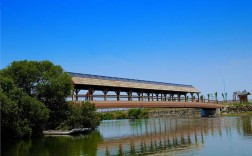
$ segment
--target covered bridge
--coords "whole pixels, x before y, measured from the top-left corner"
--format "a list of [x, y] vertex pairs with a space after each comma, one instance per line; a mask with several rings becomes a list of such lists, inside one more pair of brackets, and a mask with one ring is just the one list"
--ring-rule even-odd
[[[182, 101], [180, 100], [186, 101], [190, 100], [193, 101], [199, 100], [199, 92], [196, 88], [191, 85], [178, 84], [161, 82], [150, 81], [133, 79], [113, 77], [96, 75], [67, 72], [72, 78], [74, 89], [72, 92], [72, 100], [78, 101], [78, 98], [85, 98], [85, 100], [92, 101], [96, 98], [99, 98], [105, 101], [109, 98], [113, 98], [115, 100], [119, 101], [123, 99], [127, 99], [129, 101], [133, 101], [135, 98], [139, 101]], [[102, 91], [104, 93], [101, 95], [94, 94], [98, 91]], [[80, 94], [78, 93], [83, 90], [86, 91], [85, 94]], [[109, 95], [108, 92], [114, 92], [115, 95]], [[197, 95], [197, 97], [193, 95]]]

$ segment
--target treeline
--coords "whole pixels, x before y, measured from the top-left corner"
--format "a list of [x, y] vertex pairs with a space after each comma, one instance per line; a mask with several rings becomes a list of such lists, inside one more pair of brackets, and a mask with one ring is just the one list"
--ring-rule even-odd
[[104, 120], [121, 119], [137, 119], [148, 118], [148, 111], [150, 110], [146, 109], [142, 109], [138, 108], [139, 109], [130, 109], [127, 111], [121, 111], [107, 112], [101, 113], [101, 118]]
[[94, 105], [90, 103], [84, 103], [80, 106], [66, 104], [66, 97], [70, 94], [72, 87], [72, 81], [70, 76], [64, 72], [62, 68], [48, 61], [25, 61], [15, 61], [9, 66], [4, 69], [0, 70], [0, 81], [1, 123], [1, 131], [2, 137], [20, 138], [40, 135], [44, 129], [69, 129], [78, 127], [85, 127], [96, 128], [100, 123], [100, 116], [95, 112], [96, 110]]

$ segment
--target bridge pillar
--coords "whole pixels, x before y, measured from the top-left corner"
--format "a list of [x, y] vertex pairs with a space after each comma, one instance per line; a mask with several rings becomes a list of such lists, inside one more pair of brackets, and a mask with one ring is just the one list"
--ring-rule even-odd
[[141, 101], [143, 101], [143, 92], [141, 92]]
[[154, 97], [152, 92], [152, 101], [154, 101]]
[[102, 91], [104, 94], [104, 101], [107, 101], [107, 96], [108, 90], [104, 90]]
[[150, 93], [146, 93], [147, 95], [148, 101], [150, 101]]
[[128, 96], [128, 101], [132, 101], [132, 91], [128, 91], [130, 92], [126, 92]]
[[95, 90], [94, 90], [91, 88], [89, 88], [88, 91], [88, 96], [89, 100], [88, 98], [89, 101], [93, 101], [93, 94]]
[[197, 99], [198, 103], [200, 101], [200, 97], [198, 92], [197, 94], [198, 100]]
[[80, 90], [81, 89], [75, 89], [76, 99], [77, 102], [78, 100], [78, 94]]
[[137, 92], [138, 97], [138, 101], [140, 101], [140, 99], [141, 93], [139, 92]]
[[220, 115], [220, 108], [202, 108], [200, 111], [201, 117], [209, 117], [213, 116]]
[[157, 101], [160, 101], [158, 99], [159, 93], [155, 93]]
[[161, 93], [161, 101], [163, 101], [163, 93]]
[[184, 95], [185, 97], [185, 101], [186, 103], [188, 99], [187, 98], [186, 94]]
[[171, 94], [171, 101], [174, 101], [174, 94]]
[[179, 103], [181, 101], [180, 98], [180, 94], [179, 93], [177, 94], [178, 98]]
[[115, 91], [115, 92], [117, 96], [117, 101], [120, 101], [120, 90], [119, 90]]
[[194, 102], [194, 98], [193, 94], [195, 93], [190, 93], [191, 95], [192, 102]]

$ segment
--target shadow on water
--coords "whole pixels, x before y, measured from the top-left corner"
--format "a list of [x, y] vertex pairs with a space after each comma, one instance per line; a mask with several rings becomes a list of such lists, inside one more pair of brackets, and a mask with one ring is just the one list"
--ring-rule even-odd
[[[36, 139], [22, 140], [14, 142], [15, 141], [7, 141], [1, 143], [3, 144], [2, 148], [2, 154], [8, 156], [40, 156], [69, 155], [73, 156], [88, 155], [96, 155], [97, 149], [97, 145], [103, 140], [102, 137], [98, 131], [94, 131], [90, 133], [85, 135], [71, 136], [45, 137]], [[12, 146], [7, 146], [10, 145]]]

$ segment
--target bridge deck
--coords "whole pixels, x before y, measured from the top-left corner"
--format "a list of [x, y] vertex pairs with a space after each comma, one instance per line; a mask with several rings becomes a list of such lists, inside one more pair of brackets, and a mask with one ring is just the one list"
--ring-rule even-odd
[[92, 103], [94, 103], [97, 109], [98, 108], [219, 108], [223, 107], [223, 105], [210, 103], [196, 102], [180, 102], [162, 101], [92, 101]]

